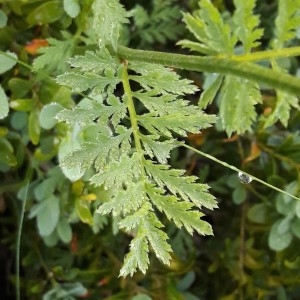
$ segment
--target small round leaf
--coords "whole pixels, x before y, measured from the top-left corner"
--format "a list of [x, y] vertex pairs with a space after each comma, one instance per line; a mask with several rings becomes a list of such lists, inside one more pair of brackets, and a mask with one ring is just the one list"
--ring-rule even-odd
[[49, 129], [53, 128], [56, 124], [57, 123], [57, 119], [55, 119], [55, 117], [59, 111], [60, 111], [65, 108], [59, 104], [57, 103], [50, 103], [52, 104], [45, 105], [41, 111], [39, 118], [39, 120], [41, 127], [45, 129]]
[[279, 251], [283, 250], [289, 246], [292, 240], [293, 235], [288, 231], [289, 232], [283, 233], [285, 234], [280, 233], [280, 228], [279, 228], [282, 221], [283, 220], [279, 220], [273, 224], [270, 232], [268, 241], [269, 245], [269, 246], [272, 250]]

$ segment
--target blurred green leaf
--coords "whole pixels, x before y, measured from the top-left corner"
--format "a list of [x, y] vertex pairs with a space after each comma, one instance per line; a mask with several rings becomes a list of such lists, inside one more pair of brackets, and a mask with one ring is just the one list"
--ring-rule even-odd
[[296, 218], [298, 219], [293, 220], [292, 224], [291, 225], [291, 229], [295, 237], [296, 236], [299, 240], [300, 238], [300, 219]]
[[286, 233], [281, 233], [280, 228], [281, 223], [282, 225], [282, 220], [278, 220], [272, 225], [268, 240], [269, 246], [272, 250], [279, 251], [283, 250], [289, 246], [292, 240], [293, 235], [292, 235], [290, 231], [284, 232]]
[[177, 285], [177, 289], [180, 291], [184, 291], [188, 290], [193, 283], [195, 281], [196, 277], [195, 273], [192, 271], [190, 272], [188, 272], [180, 281]]
[[63, 9], [61, 1], [55, 0], [51, 0], [53, 1], [48, 1], [43, 3], [35, 9], [27, 16], [26, 21], [31, 25], [40, 25], [52, 23], [58, 20], [62, 17], [63, 13]]
[[60, 238], [63, 242], [68, 243], [71, 241], [72, 237], [72, 231], [71, 227], [68, 222], [68, 221], [65, 217], [61, 217], [57, 225], [57, 232]]
[[28, 123], [29, 135], [30, 139], [33, 144], [36, 145], [38, 144], [40, 139], [40, 135], [41, 129], [39, 123], [39, 111], [36, 107], [30, 112], [29, 117]]
[[41, 236], [49, 236], [55, 229], [59, 220], [60, 214], [59, 198], [53, 195], [48, 198], [44, 200], [39, 204], [40, 208], [37, 215], [37, 224], [39, 232]]
[[[97, 213], [94, 213], [93, 218], [92, 229], [95, 234], [99, 233], [104, 227], [108, 222], [108, 217], [104, 215], [101, 215]], [[102, 201], [102, 198], [101, 199]]]
[[[80, 126], [76, 125], [72, 128], [72, 132], [68, 132], [62, 140], [59, 147], [59, 151], [58, 155], [60, 163], [63, 160], [67, 157], [74, 151], [80, 148], [79, 138], [78, 137], [79, 131], [79, 127]], [[62, 165], [60, 166], [64, 174], [68, 179], [72, 181], [76, 181], [82, 177], [85, 171], [81, 171], [80, 165], [76, 165], [71, 167]]]
[[93, 223], [93, 217], [90, 210], [89, 206], [84, 201], [79, 198], [76, 198], [75, 202], [75, 206], [76, 212], [82, 222], [87, 224], [92, 225]]
[[281, 234], [285, 234], [288, 230], [289, 232], [290, 226], [291, 219], [288, 217], [281, 219], [280, 220], [278, 223], [278, 233]]
[[278, 195], [276, 199], [276, 207], [278, 212], [284, 215], [289, 215], [290, 213], [295, 211], [295, 206], [296, 204], [294, 200], [292, 199], [286, 201], [282, 195]]
[[54, 103], [53, 101], [53, 103], [46, 105], [43, 107], [39, 116], [39, 120], [41, 127], [48, 130], [54, 127], [58, 121], [55, 118], [58, 112], [65, 108], [64, 107], [57, 103]]
[[0, 11], [0, 28], [2, 28], [6, 26], [7, 22], [8, 19], [6, 14], [5, 13], [1, 8]]
[[0, 53], [0, 74], [2, 74], [9, 70], [14, 66], [16, 65], [17, 61], [18, 58], [16, 54], [9, 51], [6, 51], [6, 54], [4, 54]]
[[248, 219], [252, 222], [260, 224], [264, 224], [267, 223], [268, 219], [269, 213], [272, 209], [272, 208], [273, 207], [266, 203], [261, 203], [253, 205], [248, 211], [247, 214]]
[[0, 162], [1, 162], [9, 166], [15, 166], [17, 165], [17, 161], [15, 156], [14, 154], [14, 150], [11, 144], [7, 139], [3, 137], [4, 138], [0, 138]]
[[246, 199], [247, 195], [247, 193], [244, 187], [241, 184], [235, 188], [233, 192], [233, 202], [238, 205], [239, 204], [243, 203]]
[[59, 237], [55, 229], [50, 235], [46, 236], [43, 237], [43, 239], [45, 243], [48, 247], [52, 247], [56, 245], [58, 243], [59, 239]]
[[[55, 72], [53, 71], [62, 72], [66, 71], [67, 67], [67, 61], [73, 53], [73, 49], [75, 45], [75, 41], [73, 37], [67, 34], [66, 40], [58, 40], [54, 38], [48, 38], [47, 40], [50, 46], [40, 48], [38, 52], [42, 54], [36, 58], [33, 63], [33, 69], [36, 71], [41, 70], [45, 70], [49, 72]], [[57, 85], [53, 87], [57, 90]]]
[[80, 5], [78, 0], [64, 0], [63, 5], [64, 3], [64, 9], [67, 14], [72, 18], [74, 18], [79, 14], [80, 10]]
[[11, 113], [11, 120], [10, 118], [11, 125], [14, 129], [19, 130], [23, 129], [26, 125], [27, 127], [28, 119], [28, 114], [23, 112], [20, 112], [16, 111]]
[[216, 96], [216, 95], [219, 90], [223, 80], [224, 75], [218, 75], [215, 79], [210, 85], [210, 86], [205, 89], [202, 93], [199, 102], [199, 108], [204, 109], [213, 101]]
[[54, 300], [58, 299], [67, 300], [74, 300], [76, 299], [72, 296], [84, 296], [87, 292], [87, 291], [83, 286], [81, 283], [76, 282], [74, 283], [56, 283], [56, 285], [43, 296], [43, 300]]
[[1, 119], [5, 118], [8, 114], [9, 110], [8, 100], [4, 90], [3, 89], [1, 85], [0, 86], [0, 119]]
[[32, 99], [18, 99], [10, 101], [10, 107], [15, 110], [17, 111], [21, 111], [26, 112], [33, 110], [36, 104], [36, 100]]
[[30, 81], [16, 77], [9, 80], [8, 85], [14, 97], [14, 98], [18, 99], [23, 97], [32, 89], [33, 85], [34, 84]]
[[299, 270], [300, 266], [300, 257], [298, 256], [297, 255], [296, 259], [295, 259], [291, 261], [286, 260], [285, 259], [284, 264], [287, 268], [292, 269]]
[[0, 138], [6, 136], [8, 132], [8, 128], [6, 127], [0, 126]]

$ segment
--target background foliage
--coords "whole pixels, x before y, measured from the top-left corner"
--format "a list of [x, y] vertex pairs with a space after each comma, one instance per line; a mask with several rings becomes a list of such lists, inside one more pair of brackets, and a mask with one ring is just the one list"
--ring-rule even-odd
[[[82, 100], [82, 95], [74, 94], [66, 87], [57, 84], [52, 78], [68, 70], [67, 60], [74, 55], [81, 55], [97, 48], [97, 36], [92, 27], [91, 0], [7, 1], [2, 0], [0, 14], [0, 38], [1, 50], [13, 53], [25, 64], [15, 64], [14, 60], [0, 54], [1, 89], [0, 94], [0, 116], [6, 116], [3, 103], [9, 97], [10, 113], [0, 124], [0, 146], [1, 276], [2, 290], [6, 299], [14, 299], [16, 233], [26, 192], [26, 184], [29, 183], [21, 245], [21, 299], [73, 299], [79, 297], [89, 299], [274, 299], [298, 299], [300, 295], [299, 273], [300, 203], [254, 182], [244, 186], [233, 172], [185, 149], [173, 149], [169, 163], [174, 167], [187, 170], [187, 174], [200, 176], [201, 182], [211, 185], [211, 192], [218, 200], [219, 210], [205, 212], [207, 221], [213, 226], [214, 236], [205, 237], [194, 234], [192, 238], [184, 229], [179, 230], [161, 214], [160, 218], [170, 238], [170, 243], [174, 251], [170, 266], [163, 266], [154, 256], [150, 256], [150, 266], [147, 274], [137, 273], [131, 278], [117, 278], [131, 237], [117, 228], [118, 219], [94, 213], [99, 203], [97, 199], [106, 199], [108, 191], [94, 188], [81, 179], [72, 182], [64, 175], [78, 177], [80, 170], [77, 166], [67, 175], [57, 165], [78, 142], [71, 138], [79, 132], [75, 125], [71, 133], [63, 123], [58, 124], [54, 116], [63, 108], [72, 108]], [[228, 77], [224, 79], [213, 74], [181, 72], [199, 87], [217, 96], [215, 102], [209, 106], [202, 104], [210, 114], [220, 114], [227, 122], [222, 126], [221, 122], [199, 134], [190, 134], [184, 139], [191, 145], [295, 195], [299, 189], [300, 148], [299, 127], [300, 118], [296, 98], [261, 86], [261, 98], [257, 94], [257, 87], [252, 85], [246, 93], [240, 93], [237, 98], [241, 113], [252, 111], [244, 127], [239, 127], [239, 119], [231, 115], [222, 104], [231, 97], [224, 88], [241, 84]], [[233, 24], [240, 24], [239, 11], [234, 12], [234, 6], [244, 1], [212, 1], [222, 14], [222, 20], [216, 15], [220, 35], [229, 37], [222, 45], [206, 44], [205, 34], [199, 37], [206, 51], [217, 50], [223, 52], [275, 49], [298, 44], [298, 4], [283, 18], [277, 17], [278, 7], [286, 1], [258, 1], [255, 9], [265, 31], [258, 29], [259, 19], [252, 14], [249, 23], [252, 43], [246, 43], [245, 35]], [[129, 12], [130, 22], [121, 34], [122, 44], [135, 48], [158, 50], [168, 52], [185, 52], [174, 44], [181, 39], [195, 40], [182, 23], [180, 10], [185, 11], [184, 20], [188, 27], [192, 28], [192, 11], [197, 17], [198, 5], [197, 1], [121, 1]], [[297, 74], [299, 66], [297, 58], [274, 60], [272, 67]], [[201, 19], [208, 18], [216, 12], [203, 0]], [[194, 103], [205, 98], [205, 93], [198, 92], [188, 97]], [[235, 29], [232, 34], [223, 25], [223, 19]], [[91, 128], [83, 133], [87, 139], [96, 133]], [[295, 17], [292, 28], [286, 20]], [[218, 92], [221, 80], [225, 80], [222, 90]], [[275, 22], [282, 31], [273, 30]], [[232, 42], [239, 37], [241, 45]], [[251, 105], [245, 108], [246, 98]], [[81, 109], [85, 109], [86, 103], [82, 102]], [[290, 106], [296, 108], [289, 113]], [[117, 86], [117, 93], [123, 92]]]

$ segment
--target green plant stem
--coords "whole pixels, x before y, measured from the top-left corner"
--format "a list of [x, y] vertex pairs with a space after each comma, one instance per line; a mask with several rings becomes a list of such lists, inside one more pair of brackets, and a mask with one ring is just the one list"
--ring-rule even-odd
[[[143, 150], [141, 145], [141, 141], [139, 135], [139, 130], [137, 116], [133, 100], [132, 93], [130, 86], [128, 74], [127, 69], [127, 61], [123, 62], [124, 66], [122, 72], [122, 83], [124, 88], [124, 92], [126, 96], [126, 103], [128, 110], [131, 124], [135, 143], [136, 150], [139, 155], [140, 155], [141, 159], [143, 158]], [[145, 172], [143, 168], [142, 169], [142, 174], [145, 178]]]
[[289, 196], [297, 200], [300, 200], [300, 198], [297, 197], [291, 194], [268, 183], [241, 170], [231, 165], [216, 158], [215, 157], [196, 149], [182, 142], [178, 142], [178, 146], [182, 146], [195, 152], [199, 154], [228, 168], [234, 171], [239, 173], [240, 172], [245, 173], [243, 174], [248, 175], [251, 179], [256, 181], [272, 189]]
[[237, 61], [229, 58], [213, 57], [202, 57], [194, 55], [186, 55], [151, 51], [131, 49], [123, 46], [119, 46], [118, 51], [118, 56], [122, 59], [152, 63], [155, 63], [170, 67], [194, 71], [202, 72], [217, 73], [229, 75], [234, 75], [254, 81], [262, 83], [274, 88], [280, 89], [293, 94], [300, 95], [300, 79], [290, 75], [282, 73], [250, 63]]
[[254, 52], [250, 53], [231, 56], [230, 59], [237, 61], [244, 62], [260, 61], [265, 60], [277, 59], [287, 57], [300, 56], [300, 47], [292, 47], [288, 48], [285, 48], [273, 50], [267, 50]]
[[28, 193], [29, 181], [27, 181], [26, 187], [25, 194], [22, 205], [21, 210], [18, 229], [17, 235], [16, 248], [16, 299], [18, 300], [22, 299], [20, 297], [20, 252], [21, 236], [23, 224], [24, 219], [25, 209], [27, 198]]

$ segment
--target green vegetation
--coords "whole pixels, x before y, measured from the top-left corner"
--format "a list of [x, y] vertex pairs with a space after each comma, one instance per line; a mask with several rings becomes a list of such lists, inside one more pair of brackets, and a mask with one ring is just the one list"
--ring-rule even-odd
[[300, 119], [298, 99], [300, 92], [298, 48], [300, 0], [267, 1], [199, 1], [153, 0], [149, 2], [108, 0], [57, 0], [7, 1], [3, 0], [0, 11], [0, 71], [2, 78], [0, 89], [0, 165], [1, 261], [4, 285], [1, 289], [7, 299], [128, 299], [139, 300], [162, 299], [267, 299], [298, 299], [300, 295], [300, 257], [298, 251], [300, 243], [300, 146], [299, 129]]

